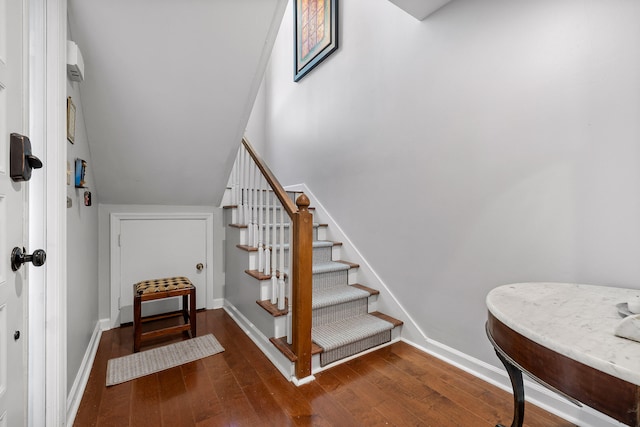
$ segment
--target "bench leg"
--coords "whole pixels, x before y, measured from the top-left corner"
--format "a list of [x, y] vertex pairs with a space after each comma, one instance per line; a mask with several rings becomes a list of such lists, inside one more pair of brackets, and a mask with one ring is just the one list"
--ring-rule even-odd
[[196, 337], [196, 289], [194, 288], [190, 294], [190, 302], [189, 306], [190, 312], [189, 319], [190, 317], [191, 333], [191, 337], [194, 338]]
[[182, 296], [182, 313], [183, 319], [185, 324], [189, 323], [189, 317], [188, 298], [188, 294], [187, 296], [186, 294]]
[[139, 352], [141, 345], [142, 327], [141, 314], [141, 298], [138, 296], [134, 296], [134, 352]]

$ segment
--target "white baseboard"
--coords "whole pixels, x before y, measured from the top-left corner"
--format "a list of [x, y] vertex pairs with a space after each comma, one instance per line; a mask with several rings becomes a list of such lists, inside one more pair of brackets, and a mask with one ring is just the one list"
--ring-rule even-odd
[[300, 386], [313, 382], [315, 379], [316, 378], [312, 375], [311, 375], [299, 380], [298, 380], [296, 376], [292, 377], [291, 381], [294, 385], [299, 386]]
[[[525, 400], [570, 422], [583, 427], [625, 427], [623, 424], [593, 409], [586, 406], [579, 407], [553, 392], [530, 379], [524, 375]], [[406, 343], [471, 374], [507, 392], [512, 393], [512, 388], [506, 370], [498, 368], [431, 339], [427, 339], [425, 344], [421, 345], [402, 339]], [[506, 425], [511, 420], [495, 420]]]
[[292, 381], [293, 376], [293, 364], [283, 355], [279, 351], [260, 330], [259, 330], [232, 304], [225, 299], [224, 309], [229, 315], [270, 361], [288, 381]]
[[110, 319], [100, 319], [96, 324], [79, 369], [67, 398], [67, 425], [72, 426], [83, 396], [98, 348], [102, 332], [109, 329]]

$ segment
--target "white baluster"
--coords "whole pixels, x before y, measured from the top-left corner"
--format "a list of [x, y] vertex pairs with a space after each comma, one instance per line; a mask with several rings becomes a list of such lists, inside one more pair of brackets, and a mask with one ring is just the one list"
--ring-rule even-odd
[[285, 208], [281, 207], [280, 216], [280, 255], [279, 262], [280, 277], [278, 283], [278, 310], [284, 310], [285, 306], [285, 291], [284, 268], [284, 209]]
[[264, 199], [263, 178], [261, 172], [259, 178], [259, 183], [258, 187], [259, 191], [259, 197], [258, 224], [258, 271], [264, 274], [264, 256], [263, 233], [264, 209]]
[[[244, 210], [244, 220], [241, 224], [248, 225], [249, 223], [249, 175], [251, 172], [249, 161], [249, 154], [245, 148], [244, 151]], [[242, 243], [247, 243], [246, 241]]]
[[264, 261], [265, 259], [264, 271], [265, 275], [271, 276], [271, 272], [270, 259], [271, 258], [270, 251], [269, 243], [270, 211], [270, 195], [269, 186], [267, 182], [265, 195], [266, 197], [266, 202], [264, 206], [265, 212], [264, 233], [265, 237], [264, 248]]
[[261, 174], [256, 164], [254, 162], [254, 178], [253, 185], [254, 189], [253, 198], [253, 211], [252, 215], [253, 225], [253, 240], [251, 243], [252, 246], [257, 248], [258, 244], [258, 175]]
[[292, 311], [290, 308], [287, 314], [286, 330], [287, 342], [290, 345], [292, 345]]
[[272, 228], [272, 240], [273, 244], [272, 259], [272, 274], [271, 281], [272, 279], [271, 287], [272, 285], [271, 303], [276, 305], [278, 296], [278, 281], [276, 272], [277, 252], [277, 215], [277, 204], [278, 200], [274, 192], [272, 211], [273, 215]]
[[249, 163], [249, 170], [247, 188], [248, 186], [248, 213], [247, 224], [248, 238], [246, 244], [249, 246], [251, 246], [253, 242], [253, 195], [254, 190], [253, 185], [253, 178], [254, 170], [253, 163]]
[[238, 162], [238, 175], [239, 183], [238, 220], [237, 224], [243, 224], [244, 222], [244, 168], [244, 147], [242, 144], [239, 151]]
[[233, 180], [234, 182], [232, 188], [232, 205], [236, 205], [236, 215], [239, 211], [239, 187], [240, 183], [239, 182], [239, 171], [240, 163], [239, 165], [240, 152], [239, 148], [236, 158], [233, 169]]
[[271, 298], [270, 302], [275, 305], [278, 301], [277, 302], [278, 296], [278, 279], [274, 273], [271, 278]]

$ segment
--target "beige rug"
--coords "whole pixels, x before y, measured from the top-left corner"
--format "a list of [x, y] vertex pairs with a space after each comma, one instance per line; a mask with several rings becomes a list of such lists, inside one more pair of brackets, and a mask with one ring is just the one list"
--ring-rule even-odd
[[161, 347], [109, 360], [107, 368], [106, 381], [107, 386], [116, 385], [140, 377], [161, 371], [222, 352], [224, 349], [212, 334], [202, 336]]

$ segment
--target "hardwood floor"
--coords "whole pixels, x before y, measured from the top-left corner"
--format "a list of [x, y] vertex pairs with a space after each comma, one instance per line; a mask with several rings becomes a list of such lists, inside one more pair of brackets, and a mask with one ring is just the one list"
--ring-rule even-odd
[[[498, 421], [510, 426], [512, 413], [512, 395], [403, 343], [396, 343], [318, 374], [315, 382], [299, 387], [287, 381], [222, 309], [198, 312], [198, 334], [213, 333], [225, 349], [223, 353], [112, 387], [105, 387], [106, 367], [108, 359], [130, 354], [133, 348], [133, 331], [131, 326], [106, 331], [102, 336], [94, 364], [74, 425], [79, 427], [90, 426], [168, 426], [379, 426], [437, 426], [494, 427]], [[574, 425], [527, 403], [525, 427], [566, 427]], [[183, 339], [178, 336], [144, 346], [143, 350]]]

